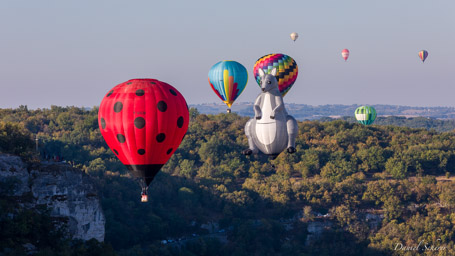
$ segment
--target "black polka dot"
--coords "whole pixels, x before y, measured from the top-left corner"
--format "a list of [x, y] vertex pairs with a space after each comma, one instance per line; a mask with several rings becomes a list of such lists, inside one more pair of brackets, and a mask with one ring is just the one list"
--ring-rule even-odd
[[114, 112], [119, 113], [123, 108], [123, 104], [120, 102], [116, 102], [114, 105]]
[[180, 116], [177, 121], [177, 126], [180, 128], [182, 128], [184, 123], [184, 120], [182, 116]]
[[128, 85], [132, 84], [132, 82], [127, 82], [129, 83], [125, 83]]
[[145, 119], [142, 117], [138, 117], [134, 120], [134, 124], [136, 128], [141, 129], [145, 126]]
[[113, 149], [113, 152], [117, 155], [118, 155], [118, 151], [115, 149]]
[[145, 150], [144, 149], [140, 149], [136, 152], [138, 152], [138, 154], [143, 155], [145, 154]]
[[117, 138], [120, 143], [124, 143], [125, 141], [125, 136], [121, 134], [117, 134]]
[[101, 118], [100, 120], [102, 128], [105, 129], [106, 127], [106, 123], [104, 118]]
[[165, 135], [164, 133], [161, 133], [157, 135], [156, 138], [157, 142], [161, 143], [162, 142], [164, 141], [166, 136]]
[[175, 96], [177, 96], [177, 94], [173, 89], [169, 89], [170, 93]]
[[136, 92], [136, 95], [139, 96], [143, 96], [145, 94], [144, 90], [140, 89], [139, 88]]
[[173, 148], [169, 148], [166, 153], [167, 155], [168, 153], [168, 155], [172, 152]]
[[160, 110], [158, 111], [165, 112], [167, 109], [167, 105], [164, 101], [160, 101], [159, 103], [158, 101], [157, 108]]
[[107, 97], [111, 96], [114, 91], [115, 90], [111, 90], [106, 96]]
[[152, 81], [151, 84], [156, 84], [156, 83]]

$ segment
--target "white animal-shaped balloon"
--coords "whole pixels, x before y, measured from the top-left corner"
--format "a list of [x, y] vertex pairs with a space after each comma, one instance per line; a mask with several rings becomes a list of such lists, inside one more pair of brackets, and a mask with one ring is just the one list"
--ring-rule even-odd
[[257, 154], [259, 150], [268, 156], [275, 157], [287, 148], [287, 153], [293, 153], [296, 151], [295, 146], [295, 141], [298, 131], [297, 121], [287, 113], [275, 76], [277, 72], [275, 67], [270, 74], [265, 74], [262, 68], [258, 70], [261, 80], [261, 85], [262, 93], [258, 95], [254, 105], [255, 118], [249, 120], [245, 126], [245, 133], [248, 139], [249, 148], [241, 152], [246, 155]]

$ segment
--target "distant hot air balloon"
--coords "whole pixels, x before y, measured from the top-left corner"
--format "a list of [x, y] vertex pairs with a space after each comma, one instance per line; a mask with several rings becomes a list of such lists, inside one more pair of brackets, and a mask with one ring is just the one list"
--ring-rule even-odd
[[242, 92], [245, 88], [248, 80], [248, 73], [245, 67], [241, 64], [235, 61], [221, 61], [212, 66], [208, 74], [208, 80], [210, 85], [213, 90], [217, 95], [228, 107], [227, 113], [230, 113], [232, 104]]
[[258, 69], [262, 69], [266, 74], [270, 74], [273, 68], [277, 68], [278, 72], [275, 76], [278, 82], [280, 94], [284, 97], [291, 88], [295, 82], [297, 78], [298, 74], [298, 66], [294, 59], [287, 55], [278, 53], [276, 54], [269, 54], [262, 57], [257, 60], [255, 64], [253, 69], [253, 73], [257, 83], [261, 88], [261, 78]]
[[345, 61], [347, 61], [348, 57], [349, 57], [349, 53], [350, 53], [348, 49], [343, 49], [341, 53], [342, 56]]
[[419, 52], [419, 56], [423, 63], [425, 61], [428, 56], [428, 52], [426, 50], [422, 50]]
[[187, 130], [189, 122], [189, 113], [186, 101], [180, 92], [169, 84], [153, 79], [132, 79], [116, 86], [107, 93], [100, 105], [98, 116], [99, 129], [108, 146], [134, 176], [141, 178], [142, 182], [142, 201], [147, 202], [147, 188], [161, 168], [169, 159], [179, 146]]
[[294, 32], [290, 34], [290, 38], [294, 41], [296, 41], [299, 36], [298, 33]]
[[365, 125], [369, 125], [373, 123], [375, 121], [376, 117], [376, 110], [373, 108], [375, 107], [367, 106], [360, 106], [362, 107], [358, 107], [355, 111], [355, 117], [358, 122]]

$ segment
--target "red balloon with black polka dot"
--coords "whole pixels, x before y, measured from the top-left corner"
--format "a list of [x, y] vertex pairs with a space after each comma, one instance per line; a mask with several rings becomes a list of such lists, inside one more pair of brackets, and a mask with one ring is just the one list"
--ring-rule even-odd
[[147, 188], [159, 170], [169, 159], [179, 146], [187, 131], [189, 122], [189, 112], [187, 104], [182, 94], [172, 86], [164, 82], [154, 79], [132, 79], [116, 86], [107, 93], [101, 102], [98, 115], [99, 128], [107, 144], [122, 163], [131, 171], [134, 176], [139, 177], [143, 181], [142, 198], [143, 203], [147, 201]]

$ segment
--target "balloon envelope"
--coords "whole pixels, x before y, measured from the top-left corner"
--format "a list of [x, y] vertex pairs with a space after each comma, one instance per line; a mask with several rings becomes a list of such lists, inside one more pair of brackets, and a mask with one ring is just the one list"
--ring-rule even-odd
[[355, 115], [356, 119], [359, 123], [366, 125], [369, 125], [373, 123], [375, 121], [376, 117], [376, 109], [375, 111], [374, 107], [368, 106], [360, 106], [362, 107], [358, 107], [355, 111]]
[[147, 187], [156, 174], [169, 159], [178, 147], [187, 131], [189, 120], [189, 111], [185, 100], [178, 90], [166, 83], [153, 79], [132, 79], [116, 86], [107, 93], [100, 105], [98, 116], [99, 129], [108, 146], [125, 166], [137, 177], [142, 178]]
[[419, 52], [419, 56], [423, 63], [425, 61], [428, 56], [428, 52], [426, 50], [422, 50]]
[[298, 74], [298, 66], [294, 59], [287, 55], [278, 53], [276, 54], [269, 54], [262, 57], [257, 60], [255, 64], [253, 69], [253, 73], [257, 83], [261, 88], [261, 79], [257, 69], [262, 69], [266, 74], [270, 74], [271, 71], [276, 67], [278, 71], [275, 77], [277, 78], [280, 93], [284, 97], [294, 84], [297, 78]]
[[290, 34], [290, 38], [294, 41], [296, 41], [299, 36], [298, 33], [294, 32]]
[[245, 88], [248, 80], [248, 74], [246, 68], [241, 64], [235, 61], [220, 61], [213, 66], [210, 70], [208, 76], [208, 80], [210, 85], [213, 90], [222, 101], [230, 108], [234, 101], [235, 101]]
[[348, 49], [343, 49], [341, 53], [344, 60], [346, 61], [348, 59], [349, 55], [349, 53], [350, 53]]

